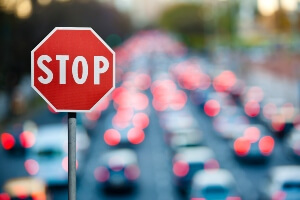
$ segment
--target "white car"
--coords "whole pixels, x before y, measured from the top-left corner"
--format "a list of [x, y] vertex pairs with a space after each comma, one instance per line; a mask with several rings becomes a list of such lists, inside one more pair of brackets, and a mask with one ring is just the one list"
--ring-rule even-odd
[[295, 200], [299, 200], [300, 198], [300, 166], [296, 166], [288, 165], [286, 166], [278, 166], [271, 169], [267, 183], [262, 186], [262, 194], [261, 199], [276, 199]]
[[195, 199], [216, 200], [224, 200], [226, 199], [239, 200], [243, 199], [239, 196], [239, 194], [237, 190], [235, 181], [233, 177], [229, 171], [222, 169], [215, 169], [211, 170], [205, 170], [197, 172], [193, 178], [191, 190], [190, 197], [191, 200]]
[[[68, 175], [67, 171], [68, 167], [68, 130], [66, 124], [55, 124], [49, 125], [40, 126], [37, 133], [36, 142], [33, 147], [27, 150], [26, 153], [25, 170], [31, 175], [40, 178], [46, 182], [49, 186], [64, 185], [68, 185]], [[84, 152], [89, 148], [90, 141], [86, 131], [82, 126], [77, 126], [76, 134], [77, 138], [77, 159], [78, 163], [81, 164], [82, 158], [83, 160]], [[81, 166], [79, 164], [78, 170], [80, 170]]]
[[288, 151], [289, 155], [293, 156], [295, 159], [300, 160], [300, 126], [295, 127], [292, 131], [288, 136], [285, 141], [286, 147]]
[[175, 151], [179, 148], [186, 147], [201, 146], [203, 143], [203, 134], [201, 130], [193, 128], [189, 128], [185, 129], [179, 129], [175, 131], [170, 139], [170, 145], [173, 151]]

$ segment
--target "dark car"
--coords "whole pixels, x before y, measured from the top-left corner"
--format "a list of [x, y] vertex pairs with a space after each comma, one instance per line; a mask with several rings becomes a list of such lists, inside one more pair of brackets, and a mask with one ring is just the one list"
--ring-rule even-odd
[[112, 150], [102, 155], [99, 166], [95, 169], [94, 174], [95, 178], [101, 185], [105, 191], [128, 191], [133, 190], [137, 186], [136, 182], [140, 175], [140, 169], [139, 169], [137, 156], [135, 152], [129, 149], [115, 149], [117, 150]]
[[275, 140], [268, 133], [267, 129], [260, 125], [256, 124], [252, 124], [247, 127], [243, 128], [239, 134], [234, 138], [231, 144], [231, 146], [236, 157], [241, 160], [246, 162], [253, 163], [259, 163], [267, 161], [268, 158], [272, 155], [275, 144]]

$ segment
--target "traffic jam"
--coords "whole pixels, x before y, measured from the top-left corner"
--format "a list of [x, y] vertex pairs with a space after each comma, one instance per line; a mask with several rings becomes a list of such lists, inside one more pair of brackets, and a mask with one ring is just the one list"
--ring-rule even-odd
[[[190, 51], [187, 47], [165, 32], [154, 30], [145, 30], [137, 33], [114, 49], [116, 57], [115, 78], [116, 88], [107, 96], [90, 112], [77, 112], [76, 143], [77, 199], [94, 200], [98, 199], [117, 200], [254, 200], [300, 200], [300, 114], [297, 106], [282, 98], [269, 97], [259, 85], [250, 85], [232, 69], [217, 70], [207, 57]], [[0, 193], [0, 200], [64, 200], [68, 198], [68, 130], [66, 113], [56, 112], [51, 105], [44, 105], [25, 117], [9, 124], [1, 134], [1, 158], [0, 174], [2, 187]], [[51, 73], [45, 69], [44, 61], [57, 60], [63, 69], [65, 62], [71, 62], [68, 57], [59, 56], [51, 58], [41, 55], [40, 68], [47, 72], [48, 78], [42, 77], [40, 82], [52, 82]], [[95, 69], [101, 77], [109, 69], [104, 58], [96, 57], [95, 63], [102, 62], [105, 67], [95, 64]], [[79, 84], [87, 79], [77, 73], [73, 73], [73, 79]], [[60, 79], [62, 85], [67, 79]]]

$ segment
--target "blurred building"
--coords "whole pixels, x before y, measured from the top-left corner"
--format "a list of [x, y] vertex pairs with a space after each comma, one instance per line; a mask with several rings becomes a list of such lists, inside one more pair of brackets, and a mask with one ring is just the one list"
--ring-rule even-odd
[[[99, 2], [103, 2], [111, 4], [111, 5], [116, 7], [117, 9], [121, 11], [129, 14], [131, 18], [134, 25], [138, 27], [141, 27], [146, 26], [157, 20], [161, 13], [167, 8], [172, 5], [180, 3], [195, 3], [212, 2], [209, 0], [142, 0], [144, 1], [138, 0], [98, 0]], [[221, 0], [216, 0], [219, 1]]]
[[[276, 16], [272, 18], [276, 13], [278, 16], [278, 11], [280, 10], [285, 12], [292, 24], [296, 24], [296, 14], [299, 10], [299, 0], [142, 0], [98, 0], [96, 1], [107, 3], [115, 7], [120, 11], [129, 14], [130, 17], [134, 25], [139, 28], [155, 23], [156, 21], [164, 10], [173, 5], [180, 3], [201, 3], [205, 2], [211, 4], [224, 4], [228, 2], [239, 2], [240, 6], [239, 14], [238, 27], [238, 31], [240, 36], [251, 37], [261, 33], [262, 29], [274, 29], [278, 28], [276, 24], [278, 20]], [[267, 19], [263, 21], [263, 26], [257, 23], [257, 16], [258, 14]]]

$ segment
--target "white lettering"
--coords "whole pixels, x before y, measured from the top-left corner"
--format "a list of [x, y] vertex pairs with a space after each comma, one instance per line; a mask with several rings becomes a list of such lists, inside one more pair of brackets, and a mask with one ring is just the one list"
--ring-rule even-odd
[[[78, 56], [74, 59], [72, 67], [72, 71], [73, 77], [75, 81], [77, 84], [81, 84], [85, 83], [86, 80], [88, 75], [88, 65], [86, 59], [82, 56]], [[83, 77], [79, 78], [78, 71], [78, 65], [80, 61], [82, 64], [82, 76]]]
[[[104, 73], [108, 70], [109, 66], [109, 62], [108, 61], [105, 57], [101, 56], [94, 56], [94, 84], [95, 84], [99, 85], [100, 83], [100, 74]], [[101, 68], [100, 65], [101, 61], [103, 64], [103, 65]]]
[[69, 56], [67, 55], [57, 55], [56, 58], [56, 60], [60, 61], [59, 62], [60, 72], [60, 76], [59, 83], [62, 84], [66, 84], [66, 61], [69, 60]]
[[51, 57], [50, 57], [47, 55], [41, 55], [38, 59], [37, 63], [39, 68], [44, 71], [47, 75], [47, 78], [43, 78], [42, 76], [39, 76], [38, 79], [42, 84], [49, 84], [53, 79], [53, 74], [51, 70], [46, 66], [43, 63], [43, 61], [46, 61], [48, 63], [52, 61]]

